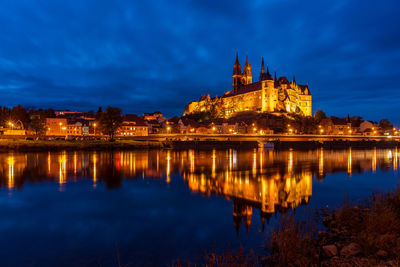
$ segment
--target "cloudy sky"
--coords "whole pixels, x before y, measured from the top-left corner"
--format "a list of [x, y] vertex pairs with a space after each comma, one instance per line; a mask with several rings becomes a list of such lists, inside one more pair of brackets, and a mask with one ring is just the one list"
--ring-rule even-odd
[[268, 1], [198, 0], [155, 0], [137, 1], [115, 0], [1, 0], [0, 16], [0, 105], [11, 106], [19, 104], [36, 107], [53, 107], [57, 109], [70, 109], [95, 110], [100, 106], [112, 105], [121, 107], [125, 113], [141, 113], [159, 110], [169, 116], [181, 114], [186, 103], [199, 98], [201, 94], [221, 95], [231, 88], [231, 77], [235, 54], [238, 49], [242, 66], [248, 52], [254, 78], [258, 77], [262, 55], [272, 71], [277, 71], [278, 76], [296, 77], [298, 83], [309, 84], [313, 97], [313, 109], [323, 109], [329, 115], [358, 115], [375, 120], [386, 117], [399, 124], [400, 76], [400, 0], [384, 0], [376, 2], [361, 0], [312, 0], [306, 1], [272, 0]]

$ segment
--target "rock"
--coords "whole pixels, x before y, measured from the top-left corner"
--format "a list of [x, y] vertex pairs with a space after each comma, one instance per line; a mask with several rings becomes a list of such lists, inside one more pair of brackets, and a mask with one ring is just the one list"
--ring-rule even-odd
[[327, 257], [332, 257], [337, 255], [338, 254], [338, 250], [336, 246], [337, 245], [331, 244], [333, 245], [327, 245], [322, 247], [324, 255], [329, 256]]
[[321, 237], [325, 237], [329, 234], [325, 231], [318, 231], [318, 236]]
[[383, 258], [383, 259], [387, 257], [388, 256], [388, 252], [387, 252], [384, 250], [379, 250], [376, 254], [379, 258]]
[[349, 257], [359, 255], [362, 251], [361, 247], [356, 243], [351, 243], [348, 245], [343, 247], [340, 252], [340, 255], [344, 257]]

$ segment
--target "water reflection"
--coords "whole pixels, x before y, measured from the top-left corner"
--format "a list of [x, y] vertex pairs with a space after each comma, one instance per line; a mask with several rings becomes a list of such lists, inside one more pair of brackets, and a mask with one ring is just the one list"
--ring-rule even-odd
[[68, 183], [90, 179], [95, 190], [99, 184], [104, 184], [108, 189], [122, 187], [124, 179], [156, 179], [170, 183], [174, 177], [181, 176], [190, 190], [206, 196], [215, 195], [221, 195], [232, 202], [233, 223], [238, 231], [243, 223], [247, 230], [252, 225], [253, 209], [259, 209], [262, 225], [276, 212], [283, 212], [308, 203], [312, 195], [313, 176], [318, 180], [323, 180], [326, 174], [338, 172], [346, 173], [350, 177], [355, 173], [366, 171], [376, 172], [378, 168], [384, 171], [392, 168], [397, 171], [399, 158], [397, 148], [385, 150], [357, 150], [351, 149], [340, 151], [323, 150], [303, 151], [284, 151], [280, 152], [256, 150], [247, 152], [233, 150], [200, 152], [192, 150], [185, 151], [163, 150], [107, 152], [87, 152], [77, 151], [73, 152], [19, 153], [10, 153], [0, 154], [0, 189], [6, 189], [11, 192], [15, 189], [22, 189], [25, 183], [32, 183], [50, 181], [58, 183], [60, 192], [68, 190]]

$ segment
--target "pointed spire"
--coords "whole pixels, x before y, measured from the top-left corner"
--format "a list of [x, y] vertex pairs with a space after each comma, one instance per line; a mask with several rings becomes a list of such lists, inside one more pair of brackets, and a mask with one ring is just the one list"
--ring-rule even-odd
[[277, 81], [277, 77], [276, 72], [275, 70], [274, 79], [276, 81]]
[[244, 64], [249, 65], [248, 57], [248, 53], [246, 53], [246, 63]]
[[267, 75], [270, 75], [269, 71], [269, 67], [267, 63]]
[[293, 83], [296, 84], [295, 75], [293, 77]]
[[264, 74], [265, 72], [264, 63], [264, 59], [262, 56], [261, 70], [261, 74]]
[[236, 53], [236, 59], [234, 65], [233, 71], [233, 75], [241, 75], [242, 73], [241, 67], [239, 62], [238, 55], [238, 50]]

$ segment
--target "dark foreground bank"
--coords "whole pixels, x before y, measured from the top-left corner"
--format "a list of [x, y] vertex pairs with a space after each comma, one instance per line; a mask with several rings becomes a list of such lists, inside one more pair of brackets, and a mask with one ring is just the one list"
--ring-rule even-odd
[[[400, 266], [400, 186], [396, 191], [390, 192], [373, 194], [370, 198], [356, 204], [346, 201], [342, 207], [334, 209], [327, 208], [317, 212], [299, 215], [292, 213], [284, 215], [271, 230], [271, 234], [267, 244], [265, 255], [257, 255], [252, 252], [237, 251], [220, 254], [213, 252], [206, 255], [207, 266], [394, 266]], [[190, 263], [183, 263], [176, 261], [171, 266], [190, 266]], [[321, 221], [323, 226], [319, 226]]]

